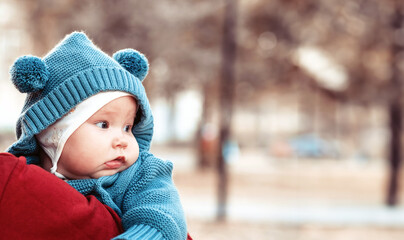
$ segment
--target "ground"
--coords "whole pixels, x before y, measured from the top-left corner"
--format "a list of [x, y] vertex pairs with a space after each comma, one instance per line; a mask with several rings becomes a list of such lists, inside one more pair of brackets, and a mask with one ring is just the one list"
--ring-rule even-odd
[[[371, 160], [367, 161], [339, 159], [272, 159], [265, 151], [254, 149], [242, 149], [240, 159], [229, 166], [229, 178], [228, 217], [226, 221], [216, 221], [216, 173], [212, 170], [199, 171], [195, 166], [193, 149], [154, 148], [157, 155], [173, 160], [175, 165], [174, 180], [180, 192], [185, 211], [187, 215], [189, 231], [194, 239], [214, 240], [235, 239], [315, 240], [384, 239], [404, 239], [404, 209], [401, 204], [394, 208], [387, 207], [384, 203], [387, 169], [383, 161]], [[404, 199], [402, 192], [399, 199]]]
[[333, 226], [335, 227], [308, 224], [299, 226], [287, 225], [279, 225], [267, 223], [231, 222], [217, 223], [208, 221], [192, 220], [188, 222], [190, 231], [193, 239], [216, 240], [247, 240], [251, 239], [268, 240], [355, 240], [402, 240], [404, 235], [404, 230], [398, 228], [358, 226]]

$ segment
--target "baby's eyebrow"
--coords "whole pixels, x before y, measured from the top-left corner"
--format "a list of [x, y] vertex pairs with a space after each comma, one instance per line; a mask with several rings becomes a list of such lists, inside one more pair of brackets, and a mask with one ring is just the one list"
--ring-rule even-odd
[[117, 113], [116, 111], [109, 110], [105, 109], [101, 109], [92, 116], [98, 116], [109, 115], [113, 115]]
[[[107, 116], [113, 116], [121, 112], [119, 110], [111, 109], [100, 109], [98, 112], [93, 115], [94, 116], [100, 117]], [[125, 114], [125, 117], [132, 118], [136, 118], [137, 112], [136, 114], [135, 110], [127, 110]]]

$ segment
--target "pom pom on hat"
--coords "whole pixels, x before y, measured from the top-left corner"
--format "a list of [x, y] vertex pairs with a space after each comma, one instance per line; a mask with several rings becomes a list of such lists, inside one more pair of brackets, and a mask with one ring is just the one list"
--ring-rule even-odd
[[37, 57], [33, 56], [22, 56], [15, 61], [14, 65], [10, 68], [11, 79], [13, 83], [16, 87], [21, 93], [35, 92], [40, 90], [44, 88], [47, 81], [49, 77], [49, 72], [46, 65], [43, 60]]
[[147, 74], [148, 74], [149, 66], [147, 58], [141, 53], [133, 49], [124, 49], [117, 52], [113, 55], [113, 58], [124, 68], [141, 81], [143, 81]]

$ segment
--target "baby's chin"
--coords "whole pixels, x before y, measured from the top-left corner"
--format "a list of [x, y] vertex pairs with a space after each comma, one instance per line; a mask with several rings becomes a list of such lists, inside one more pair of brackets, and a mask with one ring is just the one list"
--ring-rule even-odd
[[85, 178], [91, 178], [95, 179], [106, 176], [111, 176], [115, 174], [119, 173], [127, 169], [129, 167], [123, 167], [125, 168], [113, 169], [108, 169], [100, 171], [88, 177]]
[[102, 167], [102, 169], [99, 169], [92, 172], [81, 172], [81, 174], [76, 174], [69, 172], [61, 171], [60, 173], [68, 179], [66, 180], [71, 180], [90, 179], [97, 179], [106, 176], [111, 176], [120, 172], [124, 171], [130, 167], [134, 163], [130, 164], [131, 165], [125, 164], [115, 168], [107, 167]]
[[123, 168], [125, 169], [121, 169], [105, 170], [101, 171], [87, 175], [75, 176], [66, 176], [67, 178], [67, 180], [73, 180], [90, 179], [97, 179], [106, 176], [111, 176], [115, 174], [123, 171], [127, 169], [128, 168]]

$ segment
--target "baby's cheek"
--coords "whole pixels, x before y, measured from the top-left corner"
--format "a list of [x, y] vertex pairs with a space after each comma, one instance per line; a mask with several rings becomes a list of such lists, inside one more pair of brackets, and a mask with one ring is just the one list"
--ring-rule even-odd
[[130, 152], [130, 160], [132, 163], [136, 162], [139, 156], [139, 149], [138, 147], [136, 148], [132, 148]]
[[138, 157], [139, 156], [138, 151], [134, 151], [131, 153], [131, 157], [130, 158], [132, 163], [135, 163], [133, 162], [137, 161]]

